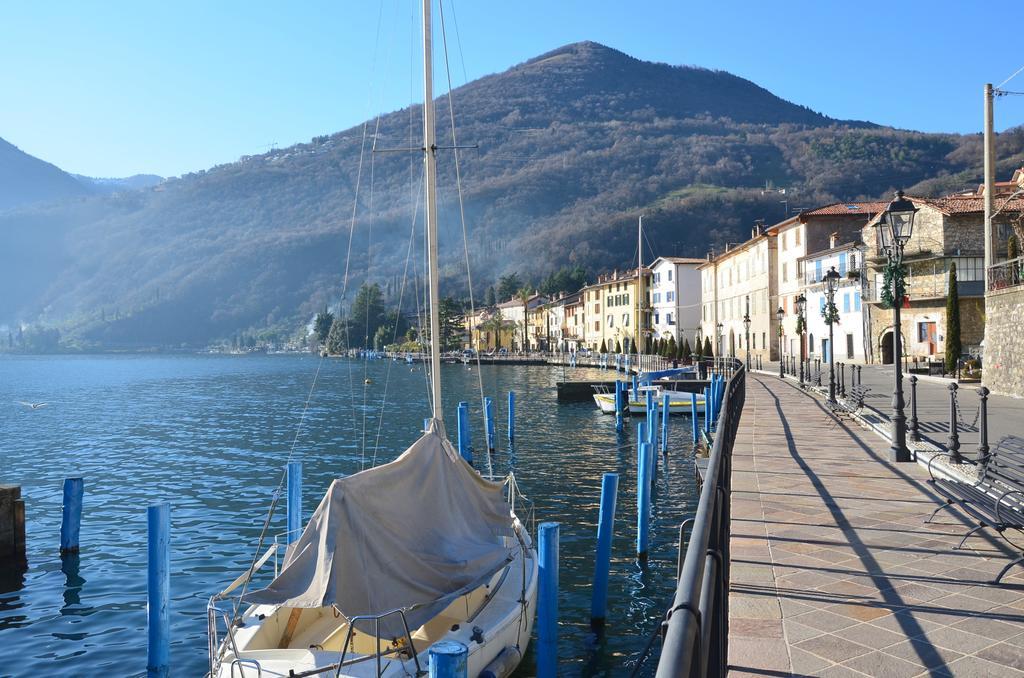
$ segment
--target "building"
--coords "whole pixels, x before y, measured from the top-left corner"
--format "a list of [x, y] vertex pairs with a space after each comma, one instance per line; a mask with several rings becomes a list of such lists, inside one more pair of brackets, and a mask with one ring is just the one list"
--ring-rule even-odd
[[995, 209], [1003, 207], [1000, 216], [1008, 211], [1012, 218], [994, 220], [993, 229], [1000, 245], [996, 250], [993, 265], [988, 269], [985, 305], [987, 323], [984, 348], [983, 381], [993, 392], [1024, 397], [1024, 334], [1021, 330], [1021, 320], [1024, 316], [1024, 260], [1018, 247], [1017, 256], [1011, 260], [1005, 246], [1010, 235], [1015, 232], [1018, 242], [1024, 239], [1024, 208], [1021, 197], [1024, 193], [1024, 169], [1017, 169], [1009, 186], [1000, 190], [1000, 184], [996, 184], [995, 197]]
[[757, 225], [752, 233], [751, 239], [742, 244], [727, 246], [725, 253], [710, 259], [698, 267], [701, 275], [702, 303], [700, 325], [702, 337], [710, 337], [714, 355], [745, 356], [747, 332], [743, 320], [749, 314], [750, 322], [749, 336], [751, 357], [760, 356], [765, 360], [778, 360], [777, 323], [774, 304], [777, 294], [776, 237]]
[[[907, 270], [906, 293], [901, 314], [901, 332], [904, 354], [917, 361], [938, 361], [944, 358], [946, 335], [946, 302], [950, 264], [957, 264], [962, 351], [980, 355], [985, 331], [984, 258], [984, 208], [982, 196], [973, 193], [935, 198], [910, 198], [917, 209], [912, 235], [904, 250], [904, 264]], [[876, 216], [862, 229], [862, 239], [866, 246], [872, 322], [870, 329], [872, 347], [881, 363], [886, 364], [893, 362], [893, 331], [891, 310], [882, 308], [881, 297], [886, 259], [878, 241]], [[1024, 198], [1006, 201], [994, 226], [995, 233], [1006, 232], [1010, 221], [1024, 211]]]
[[[885, 210], [888, 202], [839, 202], [804, 211], [767, 229], [777, 238], [777, 277], [778, 283], [776, 308], [783, 308], [782, 338], [783, 354], [800, 358], [800, 338], [797, 328], [796, 298], [809, 284], [820, 283], [822, 272], [814, 270], [805, 273], [805, 265], [811, 253], [823, 253], [835, 247], [837, 243], [859, 242], [862, 229], [869, 219]], [[817, 347], [807, 346], [805, 355], [820, 353], [820, 343]], [[819, 265], [821, 260], [811, 260], [812, 265]], [[805, 332], [804, 341], [808, 341], [809, 337]]]
[[545, 324], [546, 322], [545, 335], [542, 343], [543, 349], [554, 352], [565, 352], [576, 350], [579, 326], [571, 327], [574, 331], [570, 333], [569, 319], [576, 323], [576, 312], [579, 307], [580, 292], [569, 294], [563, 293], [559, 294], [557, 298], [540, 307], [546, 313]]
[[835, 360], [843, 362], [867, 362], [871, 357], [870, 342], [866, 328], [869, 315], [863, 302], [866, 287], [863, 280], [864, 247], [861, 243], [853, 242], [838, 244], [834, 238], [830, 248], [809, 255], [800, 259], [804, 273], [801, 290], [807, 300], [805, 336], [807, 349], [806, 356], [810, 359], [821, 359], [824, 364], [829, 361], [832, 349], [829, 343], [829, 328], [824, 319], [827, 297], [824, 276], [833, 266], [840, 277], [834, 300], [839, 316], [839, 322], [831, 327], [835, 345]]
[[586, 321], [585, 316], [584, 292], [580, 291], [567, 296], [564, 311], [565, 316], [563, 334], [564, 350], [572, 352], [585, 348], [584, 334]]
[[704, 259], [672, 257], [659, 257], [651, 263], [650, 297], [652, 312], [652, 331], [655, 338], [666, 340], [672, 338], [680, 346], [685, 339], [692, 348], [695, 344], [695, 336], [700, 325], [701, 313], [701, 276], [698, 267], [706, 263]]
[[513, 328], [510, 350], [523, 352], [531, 350], [538, 350], [539, 344], [539, 338], [543, 333], [544, 323], [535, 317], [535, 309], [547, 302], [547, 298], [539, 294], [533, 294], [526, 299], [514, 298], [497, 305], [497, 309], [501, 311], [503, 319], [511, 324]]
[[650, 334], [650, 306], [647, 298], [651, 271], [644, 267], [638, 296], [638, 276], [636, 270], [599, 276], [596, 282], [583, 288], [585, 322], [584, 341], [585, 347], [598, 352], [603, 344], [608, 352], [612, 352], [617, 344], [624, 352], [627, 346], [636, 342], [638, 353], [644, 350]]
[[478, 309], [475, 314], [467, 314], [465, 320], [467, 332], [469, 336], [469, 347], [484, 353], [493, 352], [502, 348], [509, 349], [513, 346], [515, 327], [513, 322], [504, 318], [501, 308], [490, 308]]

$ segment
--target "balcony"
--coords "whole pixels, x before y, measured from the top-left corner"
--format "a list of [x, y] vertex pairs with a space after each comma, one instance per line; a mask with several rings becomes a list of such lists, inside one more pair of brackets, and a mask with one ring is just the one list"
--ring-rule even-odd
[[988, 283], [987, 287], [988, 291], [996, 291], [1021, 286], [1024, 282], [1024, 257], [1014, 259], [990, 266], [987, 273]]

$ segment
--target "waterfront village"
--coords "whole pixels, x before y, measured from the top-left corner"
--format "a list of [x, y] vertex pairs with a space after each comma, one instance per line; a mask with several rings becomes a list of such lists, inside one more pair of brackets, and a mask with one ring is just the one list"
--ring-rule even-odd
[[[807, 209], [775, 224], [754, 223], [749, 240], [699, 258], [660, 256], [642, 267], [639, 293], [637, 269], [607, 273], [578, 291], [549, 298], [541, 294], [519, 296], [465, 316], [464, 347], [486, 354], [511, 352], [656, 353], [687, 362], [695, 355], [750, 357], [761, 362], [785, 360], [840, 360], [848, 364], [891, 364], [893, 360], [893, 320], [884, 292], [886, 259], [878, 234], [888, 202], [838, 202]], [[995, 259], [985, 282], [984, 185], [974, 191], [934, 197], [907, 196], [918, 210], [914, 229], [904, 249], [905, 283], [901, 325], [902, 353], [911, 372], [934, 374], [987, 371], [985, 382], [994, 392], [1024, 396], [1024, 365], [1012, 358], [1024, 349], [1016, 324], [1024, 315], [1024, 264], [1019, 245], [1024, 225], [1024, 168], [1016, 170], [1008, 181], [994, 182], [993, 252]], [[826, 276], [833, 268], [839, 276], [833, 299], [838, 315], [831, 344], [825, 316], [827, 290]], [[948, 365], [946, 354], [951, 341], [959, 347]], [[951, 297], [959, 316], [951, 323], [948, 314]], [[798, 312], [798, 300], [804, 301], [804, 314]]]

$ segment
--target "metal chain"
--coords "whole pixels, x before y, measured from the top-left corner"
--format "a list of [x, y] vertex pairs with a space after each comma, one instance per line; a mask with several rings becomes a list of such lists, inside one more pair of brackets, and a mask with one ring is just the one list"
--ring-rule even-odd
[[980, 416], [980, 404], [977, 410], [973, 422], [968, 426], [964, 421], [958, 399], [959, 389], [952, 392], [953, 400], [958, 422], [961, 427], [969, 431], [974, 430]]

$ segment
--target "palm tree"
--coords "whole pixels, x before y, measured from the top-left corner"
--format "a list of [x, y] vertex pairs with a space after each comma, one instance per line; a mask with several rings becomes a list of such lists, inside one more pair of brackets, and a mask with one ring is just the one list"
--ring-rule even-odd
[[532, 291], [528, 285], [524, 285], [516, 294], [516, 298], [522, 303], [524, 316], [523, 323], [523, 331], [522, 335], [523, 341], [523, 351], [527, 353], [529, 346], [528, 337], [527, 339], [529, 302], [532, 295]]

